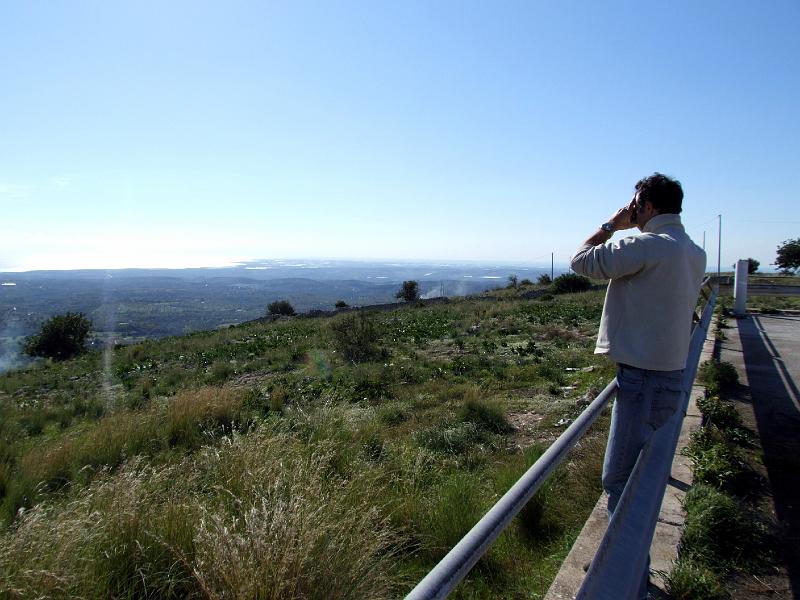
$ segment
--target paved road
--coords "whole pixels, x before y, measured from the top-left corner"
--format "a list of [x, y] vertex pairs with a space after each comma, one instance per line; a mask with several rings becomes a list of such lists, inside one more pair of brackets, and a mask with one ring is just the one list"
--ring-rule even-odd
[[784, 588], [779, 598], [800, 598], [800, 390], [800, 316], [776, 315], [751, 315], [737, 320], [731, 320], [729, 329], [724, 330], [728, 339], [721, 345], [720, 359], [734, 364], [739, 372], [741, 385], [737, 397], [746, 424], [759, 433], [769, 484], [773, 496], [775, 515], [786, 534], [783, 555], [785, 569]]

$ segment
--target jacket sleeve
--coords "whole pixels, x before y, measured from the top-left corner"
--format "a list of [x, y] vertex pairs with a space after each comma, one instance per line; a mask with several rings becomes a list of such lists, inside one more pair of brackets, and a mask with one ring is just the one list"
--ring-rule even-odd
[[579, 248], [571, 260], [571, 267], [576, 273], [597, 279], [615, 279], [636, 273], [643, 269], [646, 263], [647, 255], [647, 244], [641, 236], [630, 236], [616, 242], [609, 242], [595, 246], [585, 244]]

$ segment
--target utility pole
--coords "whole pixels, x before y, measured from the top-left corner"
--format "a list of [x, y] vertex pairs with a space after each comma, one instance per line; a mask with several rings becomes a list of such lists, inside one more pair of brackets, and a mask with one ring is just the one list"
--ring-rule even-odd
[[704, 229], [703, 234], [703, 240], [702, 247], [705, 252], [706, 246], [706, 232]]
[[554, 254], [555, 253], [551, 252], [551, 281], [553, 280], [554, 276]]
[[719, 281], [721, 271], [721, 215], [720, 213], [718, 216], [718, 265], [717, 276]]

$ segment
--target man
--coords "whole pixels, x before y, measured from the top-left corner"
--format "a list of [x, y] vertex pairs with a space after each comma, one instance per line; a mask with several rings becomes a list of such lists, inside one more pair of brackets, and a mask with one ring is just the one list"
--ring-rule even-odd
[[[602, 483], [608, 495], [608, 513], [612, 515], [641, 450], [654, 431], [666, 423], [675, 412], [682, 398], [681, 383], [687, 357], [692, 319], [706, 264], [705, 252], [688, 237], [681, 223], [683, 191], [679, 182], [659, 173], [636, 182], [634, 197], [580, 247], [571, 260], [573, 271], [594, 278], [609, 279], [595, 353], [606, 354], [617, 363], [618, 392], [614, 406], [603, 468]], [[626, 237], [615, 243], [608, 242], [615, 231], [629, 229], [636, 225], [643, 233]], [[643, 597], [646, 596], [647, 572], [645, 572]]]

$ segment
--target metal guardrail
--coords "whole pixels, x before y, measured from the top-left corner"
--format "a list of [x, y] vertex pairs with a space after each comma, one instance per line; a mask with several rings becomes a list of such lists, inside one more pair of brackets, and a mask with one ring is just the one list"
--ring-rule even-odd
[[[445, 598], [466, 575], [547, 479], [601, 413], [617, 389], [616, 377], [604, 389], [567, 429], [456, 545], [417, 585], [407, 596], [405, 600], [429, 600]], [[626, 579], [635, 580], [637, 587], [644, 567], [667, 478], [663, 477], [646, 546], [640, 553], [641, 568], [637, 572], [631, 562], [614, 563], [619, 551], [618, 545], [628, 543], [631, 537], [643, 538], [641, 525], [626, 521], [622, 514], [640, 514], [634, 505], [639, 499], [639, 493], [629, 491], [649, 484], [648, 468], [651, 462], [662, 457], [671, 441], [670, 458], [678, 441], [670, 426], [668, 435], [654, 435], [653, 442], [644, 450], [619, 503], [609, 530], [620, 531], [611, 536], [598, 553], [587, 576], [593, 579], [580, 598], [623, 598], [618, 589], [609, 595], [603, 595], [608, 585], [616, 585], [614, 578], [603, 582], [608, 577], [617, 577], [616, 570], [620, 567], [628, 570]], [[698, 325], [694, 328], [684, 381], [688, 379], [683, 410], [677, 412], [670, 422], [677, 422], [679, 432], [699, 356], [711, 316], [717, 292], [716, 287], [708, 298], [708, 302]], [[710, 279], [705, 279], [701, 291], [708, 287]], [[667, 425], [658, 431], [666, 430]]]

